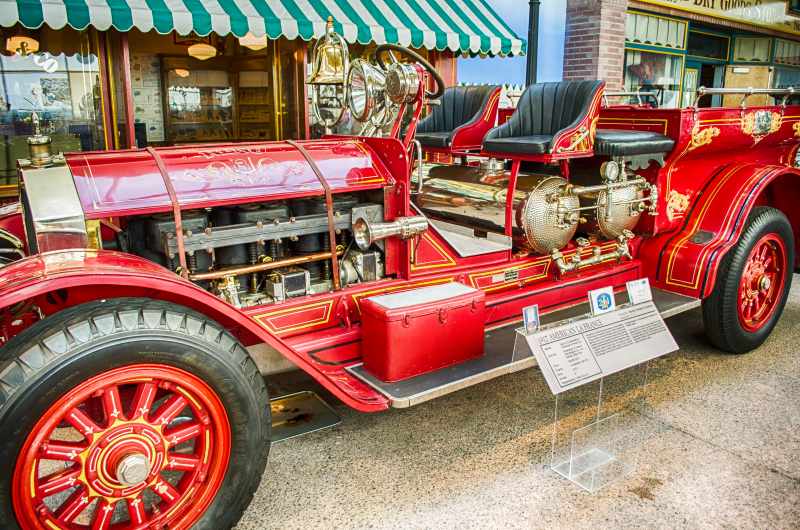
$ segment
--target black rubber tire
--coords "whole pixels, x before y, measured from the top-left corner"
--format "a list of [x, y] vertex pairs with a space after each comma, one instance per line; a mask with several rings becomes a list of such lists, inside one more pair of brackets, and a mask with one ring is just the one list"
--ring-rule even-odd
[[[710, 296], [702, 304], [705, 333], [710, 342], [717, 348], [725, 352], [736, 354], [746, 353], [758, 347], [767, 339], [782, 313], [791, 285], [795, 256], [794, 239], [791, 224], [781, 211], [770, 207], [755, 207], [749, 216], [744, 229], [737, 243], [722, 260], [718, 271], [714, 288]], [[739, 321], [737, 308], [739, 283], [748, 257], [752, 248], [759, 239], [769, 233], [775, 233], [782, 239], [786, 249], [786, 257], [784, 287], [773, 315], [761, 328], [754, 332], [744, 329]]]
[[[255, 364], [241, 344], [221, 326], [196, 312], [178, 305], [145, 299], [127, 298], [92, 302], [73, 307], [46, 318], [18, 335], [0, 350], [0, 509], [0, 525], [3, 529], [18, 528], [12, 505], [11, 492], [13, 471], [21, 447], [33, 426], [58, 397], [88, 378], [106, 370], [131, 364], [152, 363], [171, 365], [192, 373], [207, 383], [216, 393], [225, 407], [231, 427], [231, 454], [224, 480], [214, 500], [193, 528], [215, 530], [230, 528], [239, 520], [258, 487], [266, 465], [270, 443], [271, 418], [266, 386]], [[114, 322], [108, 326], [95, 323]]]

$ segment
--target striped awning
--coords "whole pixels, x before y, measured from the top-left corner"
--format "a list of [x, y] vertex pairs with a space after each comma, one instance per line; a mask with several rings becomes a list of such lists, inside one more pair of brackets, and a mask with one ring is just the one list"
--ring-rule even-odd
[[0, 0], [0, 25], [8, 27], [18, 23], [32, 30], [46, 24], [56, 30], [68, 25], [80, 31], [90, 25], [100, 30], [112, 28], [125, 32], [134, 27], [144, 32], [154, 30], [163, 35], [174, 31], [181, 35], [195, 34], [205, 36], [212, 32], [222, 36], [231, 33], [239, 38], [246, 35], [310, 39], [323, 36], [328, 16], [334, 17], [336, 30], [350, 43], [390, 43], [419, 48], [446, 50], [471, 54], [513, 55], [525, 53], [526, 45], [497, 15], [484, 0]]

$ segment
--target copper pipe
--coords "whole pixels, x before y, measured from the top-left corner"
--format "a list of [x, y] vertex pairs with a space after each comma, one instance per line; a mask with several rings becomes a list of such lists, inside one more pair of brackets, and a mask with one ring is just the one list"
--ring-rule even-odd
[[[252, 265], [233, 267], [200, 273], [191, 274], [188, 278], [192, 281], [200, 281], [218, 279], [230, 276], [236, 276], [260, 272], [290, 266], [331, 259], [332, 252], [321, 252], [310, 254], [282, 260], [268, 262]], [[344, 248], [337, 248], [337, 256], [344, 253]]]

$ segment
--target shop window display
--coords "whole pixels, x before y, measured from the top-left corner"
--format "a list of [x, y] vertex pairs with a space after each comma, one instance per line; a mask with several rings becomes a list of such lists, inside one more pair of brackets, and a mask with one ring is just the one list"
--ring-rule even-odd
[[673, 108], [679, 106], [680, 86], [680, 79], [683, 60], [681, 56], [665, 54], [628, 49], [626, 50], [624, 80], [626, 90], [638, 91], [652, 91], [657, 93], [657, 99], [660, 107]]
[[102, 125], [98, 56], [90, 43], [89, 33], [69, 32], [58, 34], [48, 31], [41, 31], [27, 37], [22, 46], [16, 47], [18, 32], [13, 29], [3, 31], [5, 45], [3, 54], [0, 58], [0, 151], [0, 185], [14, 185], [16, 181], [16, 160], [28, 157], [27, 137], [33, 133], [33, 114], [37, 115], [44, 133], [52, 137], [52, 152], [82, 151], [105, 148]]

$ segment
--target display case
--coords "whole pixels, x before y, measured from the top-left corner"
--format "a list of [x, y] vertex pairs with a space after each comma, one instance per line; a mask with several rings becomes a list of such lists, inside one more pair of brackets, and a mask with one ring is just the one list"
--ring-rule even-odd
[[274, 93], [271, 86], [271, 55], [249, 56], [220, 57], [205, 61], [179, 57], [162, 57], [162, 73], [165, 115], [165, 140], [173, 144], [200, 142], [251, 140], [276, 140]]
[[165, 73], [166, 120], [166, 136], [169, 141], [175, 143], [221, 141], [234, 139], [234, 120], [233, 89], [230, 73], [222, 70], [192, 70], [181, 68], [172, 68]]

